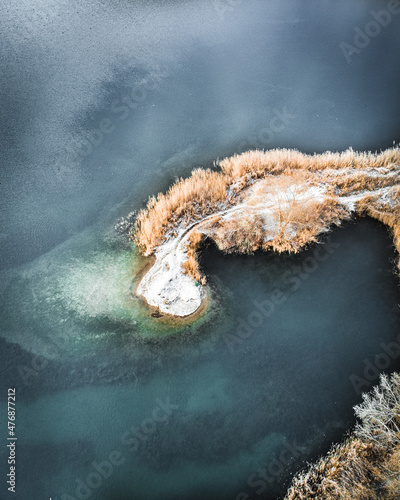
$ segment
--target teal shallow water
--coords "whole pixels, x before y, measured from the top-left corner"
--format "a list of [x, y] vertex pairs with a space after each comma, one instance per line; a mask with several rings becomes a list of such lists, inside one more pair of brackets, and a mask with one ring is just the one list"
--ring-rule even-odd
[[[157, 342], [157, 320], [146, 316], [128, 294], [136, 259], [121, 243], [103, 243], [108, 226], [98, 227], [53, 250], [47, 257], [13, 272], [3, 298], [8, 310], [4, 331], [12, 332], [23, 327], [31, 332], [20, 343], [26, 351], [14, 351], [15, 359], [9, 359], [9, 377], [19, 385], [18, 422], [20, 469], [19, 488], [35, 491], [35, 498], [68, 494], [76, 498], [83, 481], [96, 500], [115, 498], [164, 499], [236, 498], [242, 491], [256, 499], [261, 493], [271, 499], [283, 491], [292, 473], [310, 458], [320, 455], [353, 424], [352, 406], [361, 400], [350, 378], [354, 374], [362, 377], [366, 359], [375, 364], [375, 356], [382, 353], [382, 344], [395, 340], [400, 328], [399, 293], [389, 236], [381, 225], [364, 219], [335, 231], [320, 245], [293, 257], [268, 254], [249, 256], [224, 256], [212, 247], [203, 249], [202, 262], [214, 296], [207, 314], [193, 326], [165, 328]], [[97, 475], [95, 468], [109, 461], [112, 451], [120, 458], [107, 479]], [[48, 359], [35, 358], [35, 351], [50, 345]], [[391, 361], [388, 371], [398, 368], [396, 360]], [[39, 465], [32, 466], [33, 455]]]

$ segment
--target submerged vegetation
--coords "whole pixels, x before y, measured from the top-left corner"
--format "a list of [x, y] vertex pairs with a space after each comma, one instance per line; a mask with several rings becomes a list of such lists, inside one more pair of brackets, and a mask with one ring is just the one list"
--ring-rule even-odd
[[380, 384], [369, 394], [363, 394], [363, 403], [355, 407], [355, 412], [360, 421], [357, 425], [354, 432], [344, 443], [334, 446], [326, 456], [295, 477], [290, 488], [284, 500], [302, 500], [309, 499], [332, 500], [398, 500], [400, 489], [400, 375], [395, 373], [390, 376], [381, 375]]
[[[118, 228], [127, 231], [142, 255], [156, 255], [156, 264], [137, 291], [152, 305], [158, 307], [164, 312], [184, 316], [196, 311], [205, 295], [200, 286], [197, 292], [190, 288], [189, 277], [196, 286], [205, 284], [206, 278], [201, 273], [197, 258], [198, 249], [206, 238], [213, 240], [221, 251], [252, 254], [257, 250], [284, 252], [298, 252], [307, 245], [318, 240], [318, 236], [333, 225], [350, 218], [352, 214], [372, 216], [387, 225], [393, 233], [395, 246], [400, 253], [400, 148], [392, 148], [378, 154], [355, 152], [351, 149], [341, 153], [328, 152], [317, 155], [307, 155], [295, 150], [251, 151], [222, 160], [219, 164], [220, 170], [195, 169], [189, 178], [178, 180], [166, 193], [150, 198], [146, 207], [135, 217], [131, 216], [121, 222]], [[186, 301], [184, 294], [191, 296]]]

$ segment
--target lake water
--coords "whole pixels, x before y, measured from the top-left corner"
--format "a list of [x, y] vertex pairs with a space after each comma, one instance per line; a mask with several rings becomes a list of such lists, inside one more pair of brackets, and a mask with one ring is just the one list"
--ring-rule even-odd
[[[348, 62], [339, 44], [353, 42], [355, 25], [363, 28], [385, 4], [381, 2], [276, 2], [246, 1], [227, 8], [228, 2], [87, 2], [84, 6], [56, 0], [35, 13], [28, 1], [6, 9], [1, 37], [4, 58], [2, 98], [3, 130], [1, 201], [1, 391], [0, 421], [6, 423], [6, 387], [17, 388], [17, 499], [72, 498], [163, 500], [275, 498], [283, 494], [293, 474], [307, 462], [326, 452], [354, 423], [352, 406], [377, 382], [378, 372], [400, 369], [399, 360], [385, 354], [400, 333], [400, 294], [393, 246], [385, 227], [367, 219], [351, 221], [322, 239], [324, 244], [294, 255], [223, 256], [211, 244], [202, 250], [201, 263], [209, 279], [210, 303], [206, 314], [192, 324], [172, 324], [151, 317], [132, 295], [134, 277], [144, 260], [112, 231], [116, 221], [198, 165], [212, 167], [213, 159], [251, 148], [296, 147], [304, 151], [386, 148], [398, 139], [398, 52], [400, 34], [397, 16]], [[1, 498], [8, 498], [6, 490], [6, 445], [1, 451]], [[280, 120], [279, 131], [270, 124], [274, 117]]]

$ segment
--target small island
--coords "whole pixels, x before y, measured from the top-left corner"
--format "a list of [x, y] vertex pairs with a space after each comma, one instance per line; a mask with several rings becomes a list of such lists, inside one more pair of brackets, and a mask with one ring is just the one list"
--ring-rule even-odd
[[155, 262], [139, 283], [136, 293], [162, 313], [180, 317], [190, 316], [199, 309], [206, 297], [206, 278], [201, 272], [198, 261], [198, 251], [206, 238], [212, 240], [222, 252], [251, 254], [258, 250], [295, 253], [312, 243], [318, 242], [318, 236], [355, 215], [366, 215], [379, 220], [392, 231], [396, 248], [400, 253], [400, 149], [396, 147], [378, 153], [346, 151], [341, 153], [326, 152], [322, 154], [307, 155], [296, 150], [280, 149], [265, 151], [250, 151], [224, 159], [215, 165], [215, 169], [195, 169], [189, 178], [178, 180], [166, 193], [151, 197], [146, 206], [134, 219], [131, 215], [122, 223], [141, 254], [145, 256], [155, 255]]

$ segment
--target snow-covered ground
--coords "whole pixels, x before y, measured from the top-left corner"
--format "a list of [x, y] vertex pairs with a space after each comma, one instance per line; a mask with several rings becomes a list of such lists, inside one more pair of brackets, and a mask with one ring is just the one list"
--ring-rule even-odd
[[138, 287], [137, 293], [145, 298], [148, 304], [158, 308], [162, 312], [182, 317], [192, 314], [200, 307], [205, 296], [205, 291], [201, 284], [196, 282], [186, 274], [183, 274], [183, 264], [187, 259], [184, 242], [186, 237], [181, 234], [186, 231], [182, 229], [178, 236], [159, 246], [156, 252], [156, 262], [143, 278]]

